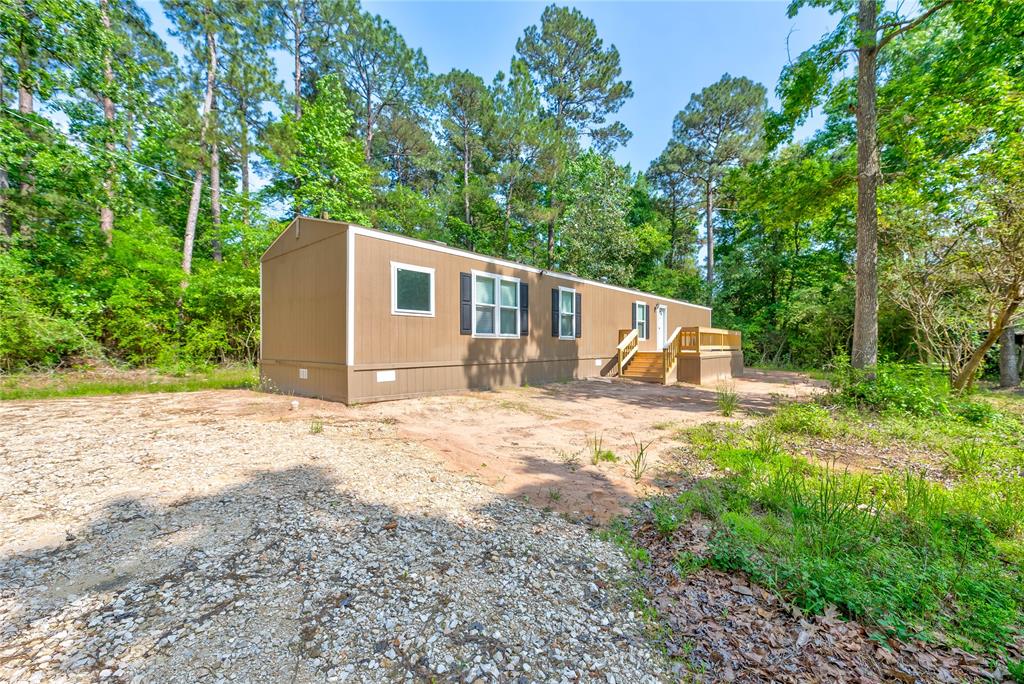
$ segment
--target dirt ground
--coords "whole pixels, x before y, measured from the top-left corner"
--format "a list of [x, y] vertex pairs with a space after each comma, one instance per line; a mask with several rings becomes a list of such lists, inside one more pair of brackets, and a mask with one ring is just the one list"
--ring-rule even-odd
[[[719, 418], [714, 389], [583, 381], [356, 406], [236, 390], [0, 402], [0, 647], [0, 681], [375, 681], [447, 679], [495, 681], [648, 681], [676, 679], [680, 673], [650, 651], [624, 582], [627, 561], [617, 546], [588, 534], [574, 521], [607, 518], [655, 483], [678, 428]], [[781, 396], [804, 396], [816, 388], [797, 375], [754, 372], [734, 385], [742, 398], [739, 418], [768, 409]], [[638, 487], [625, 464], [635, 438], [651, 445], [651, 470]], [[586, 443], [597, 435], [621, 460], [591, 465]]]
[[[728, 419], [719, 414], [715, 388], [686, 385], [664, 386], [645, 383], [594, 380], [438, 396], [358, 406], [341, 412], [362, 418], [383, 419], [395, 424], [401, 437], [420, 443], [440, 455], [449, 469], [472, 475], [502, 495], [517, 497], [576, 519], [603, 522], [625, 511], [637, 496], [653, 489], [678, 443], [672, 438], [678, 430], [710, 421], [741, 420], [769, 411], [779, 400], [806, 397], [821, 390], [822, 384], [794, 372], [748, 370], [745, 376], [729, 383], [740, 396], [741, 410]], [[632, 476], [629, 460], [635, 457], [638, 443], [648, 444], [649, 469], [638, 484]], [[616, 462], [592, 463], [595, 440], [618, 457]], [[318, 403], [301, 407], [312, 415], [337, 416], [339, 408]]]

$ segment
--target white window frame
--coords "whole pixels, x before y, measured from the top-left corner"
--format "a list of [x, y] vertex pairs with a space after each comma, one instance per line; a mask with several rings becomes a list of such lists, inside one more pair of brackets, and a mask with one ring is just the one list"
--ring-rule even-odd
[[[636, 314], [636, 318], [638, 334], [638, 338], [641, 340], [649, 340], [649, 330], [650, 322], [647, 315], [649, 310], [647, 306], [646, 302], [637, 300], [634, 303]], [[644, 314], [643, 327], [643, 332], [641, 335], [641, 318], [640, 313], [642, 310]]]
[[[521, 327], [520, 309], [521, 305], [520, 292], [520, 279], [516, 277], [478, 270], [471, 270], [472, 280], [472, 309], [471, 313], [472, 327], [472, 337], [485, 338], [497, 338], [514, 339], [520, 337]], [[516, 328], [514, 333], [500, 333], [500, 317], [501, 309], [514, 308], [501, 305], [501, 281], [515, 283], [516, 302], [514, 307]], [[490, 278], [495, 281], [495, 301], [493, 305], [480, 305], [477, 301], [477, 277]], [[476, 310], [478, 306], [492, 306], [494, 313], [494, 333], [482, 333], [477, 331], [477, 319]]]
[[[559, 315], [558, 319], [559, 325], [559, 339], [566, 340], [572, 340], [576, 339], [576, 289], [559, 286]], [[561, 335], [561, 318], [568, 313], [562, 310], [562, 292], [571, 292], [572, 309], [570, 313], [572, 318], [572, 334], [568, 336]]]
[[[435, 269], [393, 261], [391, 261], [391, 311], [392, 315], [427, 317], [435, 317]], [[429, 292], [430, 310], [426, 311], [399, 309], [397, 302], [397, 274], [399, 270], [405, 270], [429, 274], [430, 279]]]

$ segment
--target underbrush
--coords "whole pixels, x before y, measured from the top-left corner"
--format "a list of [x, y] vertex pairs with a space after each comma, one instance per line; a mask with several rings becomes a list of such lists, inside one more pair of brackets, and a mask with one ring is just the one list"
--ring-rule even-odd
[[36, 399], [155, 392], [182, 392], [215, 389], [256, 388], [258, 384], [258, 373], [253, 366], [227, 366], [190, 371], [181, 370], [174, 373], [164, 373], [149, 371], [114, 373], [65, 372], [0, 375], [0, 400]]
[[1007, 393], [979, 391], [968, 397], [951, 393], [944, 375], [936, 369], [915, 365], [881, 364], [874, 379], [851, 369], [841, 360], [834, 375], [830, 392], [811, 402], [793, 403], [781, 405], [768, 422], [794, 444], [831, 440], [841, 442], [851, 439], [868, 442], [883, 448], [894, 445], [904, 445], [916, 450], [930, 451], [941, 456], [950, 475], [964, 479], [980, 475], [1009, 476], [1024, 474], [1024, 400]]
[[679, 497], [658, 499], [650, 505], [650, 521], [659, 534], [669, 537], [695, 513], [710, 521], [714, 530], [705, 558], [688, 555], [677, 564], [688, 571], [705, 563], [722, 570], [743, 572], [806, 611], [818, 613], [833, 604], [848, 618], [859, 619], [891, 637], [941, 639], [974, 651], [999, 653], [1020, 633], [1024, 611], [1024, 546], [1020, 513], [1024, 508], [1024, 480], [979, 478], [948, 488], [910, 472], [879, 475], [855, 474], [813, 464], [782, 450], [774, 426], [767, 422], [752, 429], [714, 428], [693, 432], [694, 446], [725, 473], [725, 477], [702, 480]]

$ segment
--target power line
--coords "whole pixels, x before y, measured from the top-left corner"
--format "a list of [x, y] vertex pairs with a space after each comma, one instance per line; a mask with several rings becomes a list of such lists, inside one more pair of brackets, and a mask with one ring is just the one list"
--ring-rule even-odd
[[[145, 164], [129, 156], [124, 152], [117, 150], [113, 151], [99, 147], [86, 141], [78, 139], [73, 139], [68, 135], [56, 129], [72, 141], [105, 155], [113, 155], [118, 156], [141, 168], [187, 183], [194, 183], [194, 178], [190, 179], [162, 169]], [[1, 111], [11, 116], [48, 132], [54, 130], [34, 119], [27, 117], [4, 106]], [[221, 187], [220, 193], [234, 196], [247, 202], [251, 199], [232, 189], [225, 189]]]

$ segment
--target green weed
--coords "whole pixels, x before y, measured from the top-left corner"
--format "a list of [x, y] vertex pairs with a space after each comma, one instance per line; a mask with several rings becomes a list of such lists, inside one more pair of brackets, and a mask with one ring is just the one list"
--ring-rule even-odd
[[949, 469], [961, 476], [970, 477], [978, 475], [990, 458], [989, 449], [984, 443], [977, 440], [965, 440], [955, 444], [950, 450], [947, 464]]
[[323, 421], [319, 418], [313, 418], [310, 423], [309, 430], [310, 434], [322, 434], [324, 426]]
[[653, 440], [645, 443], [641, 440], [637, 440], [634, 435], [633, 439], [635, 451], [632, 455], [628, 457], [628, 462], [634, 481], [639, 483], [649, 466], [647, 451], [653, 443]]
[[598, 465], [602, 462], [616, 462], [619, 458], [610, 450], [603, 448], [603, 435], [594, 435], [593, 439], [588, 439], [588, 445], [591, 452], [591, 461], [592, 465]]
[[707, 560], [689, 551], [680, 551], [675, 558], [675, 568], [680, 577], [684, 578], [696, 572], [707, 565]]
[[716, 401], [721, 414], [726, 417], [730, 417], [735, 411], [739, 403], [739, 397], [732, 385], [725, 384], [720, 384], [716, 390]]

